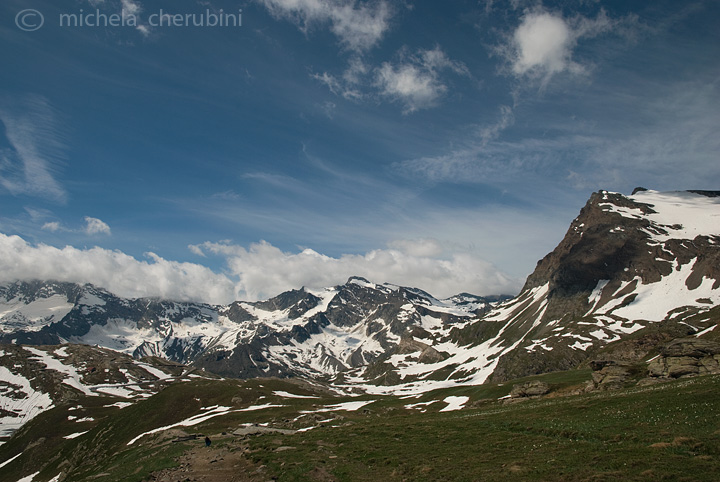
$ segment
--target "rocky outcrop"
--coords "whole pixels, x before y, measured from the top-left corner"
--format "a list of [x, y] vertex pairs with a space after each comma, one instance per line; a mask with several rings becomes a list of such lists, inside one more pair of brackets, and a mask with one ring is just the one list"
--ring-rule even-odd
[[514, 385], [510, 393], [510, 398], [515, 399], [537, 397], [548, 394], [550, 391], [550, 387], [547, 383], [540, 381], [532, 381]]
[[625, 387], [632, 379], [632, 372], [631, 364], [626, 362], [614, 360], [594, 360], [589, 364], [593, 370], [592, 375], [592, 385], [588, 388], [602, 390], [611, 390]]
[[418, 353], [417, 361], [421, 363], [436, 363], [442, 361], [447, 358], [446, 354], [441, 353], [431, 346], [425, 343], [415, 340], [411, 337], [403, 337], [398, 345], [396, 352], [398, 354], [411, 354]]
[[653, 378], [662, 379], [668, 379], [699, 375], [720, 373], [720, 343], [708, 340], [693, 338], [676, 339], [664, 347], [659, 356], [648, 364], [648, 375]]

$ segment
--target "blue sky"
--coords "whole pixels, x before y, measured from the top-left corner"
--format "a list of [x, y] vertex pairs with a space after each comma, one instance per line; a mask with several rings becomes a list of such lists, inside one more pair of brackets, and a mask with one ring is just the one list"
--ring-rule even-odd
[[[216, 302], [267, 297], [303, 285], [314, 288], [343, 282], [350, 275], [423, 288], [441, 297], [464, 291], [486, 294], [517, 291], [538, 260], [556, 245], [591, 193], [601, 188], [628, 193], [637, 185], [661, 190], [720, 189], [720, 33], [720, 4], [715, 1], [433, 1], [271, 0], [240, 1], [62, 0], [4, 0], [0, 6], [0, 262], [4, 279], [45, 277], [96, 283], [127, 296], [157, 295]], [[238, 26], [212, 26], [214, 15], [230, 15]]]

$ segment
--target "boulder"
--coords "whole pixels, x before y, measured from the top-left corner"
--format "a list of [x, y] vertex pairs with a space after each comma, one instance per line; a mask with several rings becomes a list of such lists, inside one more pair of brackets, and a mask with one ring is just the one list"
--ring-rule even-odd
[[592, 381], [594, 388], [604, 390], [618, 389], [624, 387], [631, 378], [630, 367], [629, 363], [613, 360], [594, 360], [589, 363], [593, 370], [592, 377]]
[[544, 395], [550, 392], [550, 388], [547, 383], [540, 381], [532, 381], [521, 384], [514, 385], [510, 393], [511, 398], [521, 398], [536, 397]]

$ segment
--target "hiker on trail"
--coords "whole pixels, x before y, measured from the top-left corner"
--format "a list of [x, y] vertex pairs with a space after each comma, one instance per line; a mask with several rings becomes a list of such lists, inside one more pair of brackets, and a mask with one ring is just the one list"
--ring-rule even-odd
[[211, 440], [206, 435], [205, 439], [205, 443], [206, 447], [209, 447], [211, 444]]

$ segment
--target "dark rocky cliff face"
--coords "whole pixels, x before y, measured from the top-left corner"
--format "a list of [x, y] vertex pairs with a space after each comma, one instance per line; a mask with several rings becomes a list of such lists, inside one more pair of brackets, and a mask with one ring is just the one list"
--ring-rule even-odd
[[[517, 313], [514, 324], [536, 322], [537, 326], [527, 340], [550, 337], [544, 345], [552, 349], [541, 352], [519, 348], [501, 358], [493, 378], [497, 380], [575, 366], [605, 345], [597, 341], [616, 341], [654, 322], [653, 330], [664, 330], [675, 335], [696, 333], [719, 321], [714, 301], [692, 293], [703, 283], [712, 283], [712, 291], [720, 289], [720, 204], [709, 204], [700, 216], [709, 233], [688, 237], [683, 215], [674, 224], [662, 224], [657, 215], [670, 208], [678, 212], [687, 203], [688, 223], [698, 223], [694, 202], [702, 205], [702, 197], [716, 197], [716, 191], [677, 193], [677, 199], [654, 203], [640, 201], [656, 199], [641, 192], [636, 197], [601, 191], [593, 194], [569, 228], [564, 238], [554, 250], [538, 262], [536, 269], [528, 278], [519, 299], [534, 290], [546, 289], [544, 312]], [[645, 313], [621, 309], [630, 306], [641, 296], [650, 297], [655, 286], [668, 293], [657, 299], [678, 296], [677, 305], [661, 319], [648, 320]], [[553, 344], [552, 330], [576, 334], [582, 345], [589, 344], [582, 350], [568, 350], [568, 343]], [[618, 322], [629, 329], [611, 333], [607, 328]], [[681, 323], [696, 327], [689, 330]]]
[[[610, 284], [619, 286], [621, 282], [627, 282], [639, 277], [643, 284], [656, 283], [673, 271], [673, 263], [686, 264], [697, 258], [692, 277], [687, 280], [688, 287], [697, 285], [704, 276], [715, 280], [714, 289], [720, 288], [720, 250], [713, 237], [699, 236], [691, 240], [681, 239], [670, 239], [664, 243], [654, 242], [650, 233], [672, 234], [672, 226], [659, 226], [648, 219], [627, 217], [603, 208], [609, 204], [649, 214], [655, 213], [651, 205], [634, 201], [620, 194], [599, 192], [593, 194], [578, 216], [572, 223], [563, 240], [554, 250], [538, 262], [536, 269], [527, 279], [523, 291], [549, 283], [548, 298], [551, 302], [544, 317], [581, 316], [590, 308], [587, 302], [588, 296], [601, 280], [608, 280]], [[720, 220], [717, 230], [720, 234]]]

